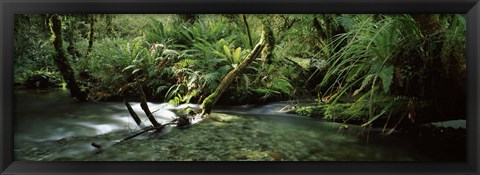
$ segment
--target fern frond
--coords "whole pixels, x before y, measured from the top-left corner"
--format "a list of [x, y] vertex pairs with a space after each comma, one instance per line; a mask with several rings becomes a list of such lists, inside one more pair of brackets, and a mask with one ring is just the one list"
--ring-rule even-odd
[[352, 95], [353, 96], [357, 95], [360, 92], [366, 88], [364, 87], [367, 87], [373, 79], [375, 76], [375, 74], [368, 74], [367, 77], [366, 75], [364, 79], [363, 77], [363, 80], [361, 84], [360, 88], [358, 88], [357, 91], [356, 89]]

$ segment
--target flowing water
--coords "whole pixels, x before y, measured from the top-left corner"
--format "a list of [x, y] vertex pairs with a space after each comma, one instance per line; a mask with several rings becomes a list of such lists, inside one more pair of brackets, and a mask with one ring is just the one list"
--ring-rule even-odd
[[[374, 130], [368, 130], [352, 125], [347, 125], [307, 118], [292, 114], [287, 114], [286, 110], [292, 105], [288, 102], [278, 102], [260, 106], [218, 106], [209, 117], [186, 129], [180, 129], [169, 127], [161, 133], [148, 133], [116, 145], [118, 140], [124, 138], [140, 128], [136, 125], [122, 102], [77, 103], [68, 96], [68, 91], [59, 89], [52, 90], [15, 90], [15, 159], [20, 160], [130, 160], [284, 160], [332, 161], [337, 160], [455, 160], [465, 158], [461, 150], [450, 152], [451, 156], [441, 152], [452, 147], [437, 149], [428, 149], [432, 146], [438, 147], [438, 142], [430, 144], [399, 136], [383, 136]], [[197, 105], [174, 106], [167, 104], [148, 103], [159, 123], [169, 122], [176, 116], [175, 111], [188, 106], [197, 110]], [[144, 119], [144, 123], [149, 124], [138, 103], [131, 102], [133, 109]], [[93, 147], [92, 142], [102, 146], [102, 150]]]

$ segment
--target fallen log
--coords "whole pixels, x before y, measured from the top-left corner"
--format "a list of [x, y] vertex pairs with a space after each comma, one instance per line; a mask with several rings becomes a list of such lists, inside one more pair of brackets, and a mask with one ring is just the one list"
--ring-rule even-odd
[[262, 31], [262, 36], [259, 43], [258, 43], [252, 51], [239, 65], [228, 73], [222, 80], [218, 86], [215, 91], [206, 98], [205, 99], [202, 104], [202, 116], [205, 116], [206, 114], [210, 114], [213, 107], [218, 100], [224, 92], [225, 92], [236, 77], [243, 72], [243, 71], [249, 64], [255, 60], [264, 48], [266, 44], [265, 33], [265, 31]]

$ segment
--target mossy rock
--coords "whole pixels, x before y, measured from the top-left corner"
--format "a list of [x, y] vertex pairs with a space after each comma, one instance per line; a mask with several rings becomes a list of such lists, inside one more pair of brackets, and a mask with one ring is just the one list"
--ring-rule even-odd
[[297, 114], [300, 115], [308, 117], [317, 118], [323, 118], [327, 107], [329, 106], [325, 105], [319, 105], [317, 106], [309, 106], [293, 109], [288, 112], [289, 113]]

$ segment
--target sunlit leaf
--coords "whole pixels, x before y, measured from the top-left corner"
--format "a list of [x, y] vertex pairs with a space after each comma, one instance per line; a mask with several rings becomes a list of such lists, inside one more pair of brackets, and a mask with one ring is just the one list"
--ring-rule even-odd
[[134, 70], [133, 69], [132, 74], [134, 74], [140, 71], [141, 70], [143, 69], [140, 68], [138, 68]]
[[134, 68], [137, 66], [135, 65], [130, 65], [128, 66], [121, 71], [123, 72], [129, 69]]
[[231, 59], [232, 57], [231, 51], [230, 50], [228, 46], [226, 45], [224, 45], [223, 48], [225, 53], [227, 57], [227, 58]]
[[238, 63], [240, 59], [241, 51], [242, 50], [239, 46], [233, 53], [232, 56], [233, 60], [237, 63]]

